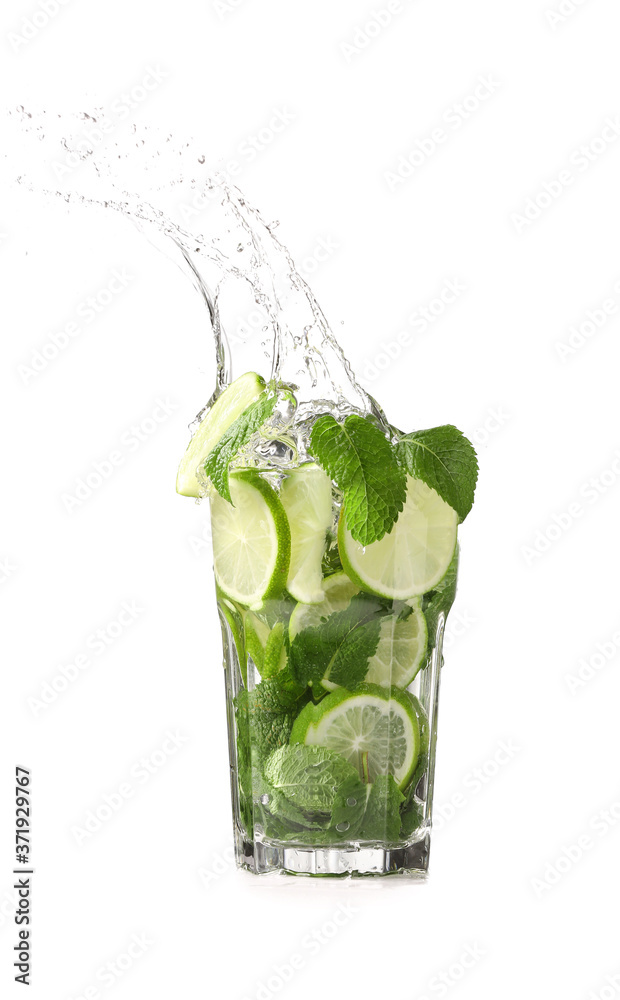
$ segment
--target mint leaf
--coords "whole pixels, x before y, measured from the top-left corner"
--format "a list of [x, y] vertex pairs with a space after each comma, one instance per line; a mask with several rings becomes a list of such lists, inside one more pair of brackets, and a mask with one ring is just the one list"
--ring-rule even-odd
[[386, 613], [385, 603], [379, 598], [361, 593], [353, 596], [348, 607], [342, 611], [333, 613], [321, 624], [304, 629], [294, 638], [290, 648], [289, 663], [293, 677], [301, 685], [317, 685], [327, 676], [332, 682], [352, 690], [365, 678], [369, 660], [375, 653], [379, 642], [381, 619]]
[[473, 504], [478, 472], [478, 464], [475, 449], [469, 440], [453, 425], [445, 425], [440, 427], [414, 432], [400, 439], [396, 447], [397, 455], [404, 467], [411, 476], [422, 480], [436, 491], [457, 513], [461, 521], [465, 519]]
[[401, 815], [401, 822], [400, 839], [408, 839], [422, 824], [424, 817], [423, 807], [419, 800], [412, 798], [403, 809]]
[[247, 693], [247, 737], [252, 749], [253, 763], [260, 763], [275, 749], [288, 743], [294, 719], [298, 712], [299, 690], [288, 690], [280, 684], [279, 677], [261, 681], [253, 690]]
[[369, 840], [394, 841], [399, 838], [401, 824], [400, 807], [405, 800], [392, 774], [377, 776], [371, 787], [360, 833], [361, 838]]
[[[276, 791], [281, 793], [296, 809], [311, 814], [324, 814], [329, 818], [338, 801], [340, 787], [346, 784], [347, 794], [361, 783], [354, 767], [341, 755], [321, 746], [296, 744], [281, 747], [272, 753], [265, 763], [264, 778]], [[357, 778], [357, 785], [351, 783]]]
[[278, 399], [277, 394], [266, 389], [254, 402], [249, 405], [231, 425], [208, 455], [204, 467], [207, 475], [220, 495], [232, 504], [229, 486], [229, 465], [251, 437], [274, 412]]
[[459, 554], [459, 549], [457, 544], [454, 555], [445, 575], [435, 589], [427, 593], [423, 599], [422, 607], [427, 623], [429, 650], [436, 646], [437, 631], [440, 615], [443, 615], [444, 621], [447, 617], [456, 596]]
[[406, 494], [406, 478], [393, 449], [381, 430], [370, 421], [357, 415], [349, 415], [341, 425], [328, 413], [316, 420], [311, 433], [311, 444], [313, 456], [343, 492], [346, 524], [354, 539], [364, 546], [380, 539], [391, 529], [404, 505]]

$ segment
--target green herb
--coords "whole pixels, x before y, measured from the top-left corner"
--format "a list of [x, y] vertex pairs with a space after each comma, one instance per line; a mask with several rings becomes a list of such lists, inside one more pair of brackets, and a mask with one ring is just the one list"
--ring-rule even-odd
[[340, 424], [328, 413], [316, 420], [311, 433], [311, 444], [313, 456], [343, 492], [346, 524], [353, 538], [363, 545], [379, 540], [391, 529], [404, 505], [406, 496], [406, 477], [389, 442], [381, 430], [371, 421], [356, 415], [350, 415]]
[[296, 636], [291, 644], [289, 661], [293, 677], [301, 685], [318, 685], [324, 677], [351, 690], [365, 679], [369, 660], [375, 653], [379, 642], [381, 619], [386, 613], [385, 603], [380, 598], [361, 593], [354, 596], [346, 609], [331, 615], [321, 624], [304, 629]]
[[414, 796], [404, 807], [401, 813], [401, 822], [400, 839], [407, 839], [419, 828], [423, 821], [423, 806]]
[[232, 503], [229, 486], [229, 465], [253, 435], [274, 412], [278, 399], [277, 395], [270, 390], [266, 390], [244, 410], [223, 435], [208, 456], [205, 463], [205, 470], [214, 487], [223, 498]]
[[279, 677], [261, 681], [253, 690], [247, 693], [248, 699], [247, 705], [248, 735], [252, 749], [252, 755], [256, 764], [263, 760], [275, 749], [288, 743], [294, 719], [299, 707], [300, 688], [289, 690], [281, 684]]
[[414, 432], [399, 439], [396, 449], [398, 457], [404, 467], [411, 476], [422, 480], [436, 491], [457, 513], [462, 522], [472, 508], [478, 473], [478, 464], [474, 447], [458, 429], [450, 424], [438, 427]]
[[437, 631], [440, 615], [446, 619], [454, 601], [457, 589], [457, 579], [459, 555], [459, 550], [457, 545], [454, 555], [445, 575], [436, 588], [424, 596], [422, 606], [427, 622], [429, 650], [435, 646]]
[[281, 748], [273, 752], [266, 762], [258, 791], [261, 817], [267, 836], [289, 840], [300, 839], [314, 843], [335, 843], [356, 834], [364, 813], [366, 802], [366, 790], [355, 769], [340, 755], [323, 747], [295, 745]]

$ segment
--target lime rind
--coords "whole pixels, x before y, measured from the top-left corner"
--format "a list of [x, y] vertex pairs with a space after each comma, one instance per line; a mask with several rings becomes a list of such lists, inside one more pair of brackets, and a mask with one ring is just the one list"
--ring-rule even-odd
[[197, 470], [227, 430], [249, 405], [256, 400], [265, 388], [265, 381], [254, 372], [246, 372], [229, 385], [214, 401], [196, 429], [180, 462], [177, 475], [176, 490], [179, 494], [197, 498], [204, 493], [197, 476]]
[[290, 742], [324, 746], [340, 753], [356, 767], [361, 777], [372, 781], [377, 774], [392, 773], [400, 789], [406, 788], [415, 770], [420, 750], [420, 731], [416, 711], [408, 694], [398, 689], [387, 689], [373, 684], [362, 684], [354, 693], [342, 688], [330, 694], [316, 705], [309, 703], [302, 711], [293, 725]]
[[405, 618], [400, 618], [397, 613], [385, 617], [381, 623], [381, 629], [378, 647], [374, 655], [369, 659], [366, 682], [388, 687], [406, 688], [412, 682], [424, 663], [428, 644], [428, 636], [426, 619], [421, 609], [421, 598], [414, 598], [407, 602], [412, 609], [410, 614]]
[[327, 544], [328, 533], [332, 525], [332, 490], [331, 481], [325, 472], [316, 464], [310, 463], [290, 471], [283, 481], [280, 491], [280, 498], [288, 519], [291, 535], [291, 555], [287, 585], [287, 590], [295, 600], [308, 604], [321, 603], [324, 596], [322, 585], [322, 563]]
[[290, 533], [287, 518], [277, 495], [270, 485], [254, 470], [244, 470], [230, 474], [231, 504], [217, 494], [211, 498], [211, 515], [213, 534], [214, 570], [217, 584], [222, 592], [231, 600], [249, 608], [260, 607], [263, 602], [282, 593], [287, 579], [290, 556]]
[[338, 542], [342, 564], [347, 574], [360, 588], [390, 600], [406, 600], [420, 596], [432, 589], [443, 579], [451, 563], [457, 542], [458, 515], [434, 490], [423, 482], [407, 476], [407, 499], [404, 508], [390, 532], [381, 539], [364, 547], [354, 540], [346, 526], [344, 509], [339, 519]]
[[345, 572], [341, 571], [325, 578], [322, 583], [323, 599], [320, 603], [307, 604], [302, 602], [298, 603], [293, 611], [289, 624], [289, 637], [291, 642], [303, 629], [321, 624], [329, 615], [347, 608], [353, 596], [359, 592], [359, 587], [351, 581]]

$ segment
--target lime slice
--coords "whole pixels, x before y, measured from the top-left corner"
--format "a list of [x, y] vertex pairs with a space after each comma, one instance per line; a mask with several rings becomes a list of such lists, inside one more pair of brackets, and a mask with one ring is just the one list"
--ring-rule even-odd
[[316, 464], [306, 464], [290, 472], [284, 480], [280, 492], [280, 498], [288, 518], [291, 534], [291, 557], [287, 587], [290, 594], [298, 601], [306, 603], [318, 603], [323, 600], [322, 577], [322, 560], [326, 548], [327, 534], [332, 525], [332, 492], [331, 481], [325, 472]]
[[400, 787], [404, 789], [414, 772], [420, 748], [420, 733], [416, 711], [408, 695], [395, 689], [390, 691], [375, 685], [364, 684], [354, 693], [340, 689], [327, 696], [317, 705], [310, 703], [302, 710], [293, 726], [290, 742], [324, 746], [343, 755], [356, 768], [363, 779], [371, 784], [378, 775], [391, 773]]
[[323, 598], [320, 604], [297, 604], [291, 616], [289, 624], [289, 638], [292, 643], [296, 635], [304, 629], [318, 625], [334, 612], [341, 611], [347, 608], [354, 594], [359, 593], [359, 587], [350, 580], [344, 572], [338, 572], [324, 579], [322, 583]]
[[252, 372], [243, 374], [228, 386], [209, 409], [194, 433], [179, 466], [176, 485], [176, 491], [180, 494], [197, 498], [204, 492], [201, 488], [196, 473], [199, 466], [204, 461], [226, 431], [241, 414], [261, 393], [265, 387], [264, 379]]
[[211, 516], [213, 540], [214, 570], [217, 584], [228, 598], [247, 607], [261, 606], [263, 600], [281, 592], [286, 582], [290, 556], [290, 533], [285, 513], [275, 491], [255, 470], [244, 470], [230, 474], [231, 504], [217, 494], [211, 498]]
[[395, 614], [382, 619], [378, 646], [375, 654], [369, 661], [366, 682], [388, 687], [395, 686], [401, 688], [407, 687], [417, 674], [424, 660], [428, 642], [426, 620], [420, 606], [420, 599], [416, 598], [408, 602], [412, 609], [411, 613], [404, 619]]
[[244, 614], [245, 647], [263, 679], [274, 676], [277, 672], [285, 667], [287, 662], [287, 657], [284, 645], [284, 622], [277, 622], [272, 629], [253, 612], [249, 611]]
[[420, 480], [407, 476], [407, 497], [404, 507], [391, 531], [381, 539], [364, 547], [353, 539], [345, 524], [344, 510], [340, 517], [338, 536], [339, 550], [343, 566], [350, 578], [362, 588], [385, 598], [404, 600], [421, 595], [432, 589], [444, 576], [451, 562], [456, 544], [458, 515], [433, 489]]

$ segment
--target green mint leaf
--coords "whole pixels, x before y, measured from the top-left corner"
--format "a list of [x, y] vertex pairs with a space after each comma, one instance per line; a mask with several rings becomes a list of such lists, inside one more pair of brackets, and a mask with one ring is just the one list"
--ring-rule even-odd
[[294, 639], [290, 647], [289, 664], [293, 676], [300, 685], [319, 685], [323, 678], [327, 677], [334, 683], [352, 690], [365, 679], [369, 660], [375, 653], [379, 642], [381, 619], [386, 613], [385, 603], [379, 598], [361, 593], [354, 596], [346, 609], [331, 615], [321, 624], [304, 629]]
[[359, 782], [359, 777], [354, 767], [341, 755], [321, 746], [296, 744], [281, 747], [273, 752], [265, 762], [264, 777], [271, 787], [283, 795], [296, 809], [312, 815], [319, 813], [329, 818], [339, 801], [339, 791], [344, 785], [349, 795], [354, 777]]
[[419, 800], [412, 798], [404, 807], [401, 814], [401, 822], [400, 839], [407, 839], [420, 827], [423, 821], [424, 815], [423, 805]]
[[279, 674], [277, 678], [263, 680], [251, 691], [247, 693], [247, 719], [246, 740], [250, 742], [252, 753], [252, 762], [256, 764], [263, 760], [275, 749], [288, 743], [294, 719], [298, 712], [300, 689], [289, 690], [281, 684]]
[[267, 388], [254, 402], [250, 404], [232, 424], [209, 454], [204, 465], [207, 475], [220, 495], [231, 503], [229, 484], [229, 468], [230, 464], [253, 435], [274, 412], [278, 399], [277, 394]]
[[378, 775], [371, 786], [360, 835], [362, 839], [388, 841], [394, 841], [399, 838], [401, 825], [400, 808], [405, 799], [392, 774], [386, 775]]
[[478, 472], [478, 464], [475, 449], [469, 440], [453, 425], [445, 425], [440, 427], [414, 432], [399, 439], [396, 449], [400, 461], [410, 475], [423, 481], [437, 492], [457, 513], [461, 521], [465, 519], [473, 504]]
[[381, 430], [370, 421], [357, 415], [349, 415], [341, 425], [329, 414], [324, 414], [314, 424], [311, 434], [312, 453], [316, 460], [337, 484], [344, 494], [344, 513], [346, 524], [354, 539], [364, 546], [380, 539], [391, 529], [404, 505], [406, 494], [406, 478], [393, 449]]
[[436, 588], [425, 595], [423, 599], [422, 607], [427, 623], [429, 650], [433, 648], [436, 644], [437, 631], [440, 615], [446, 620], [455, 598], [457, 589], [459, 549], [457, 544], [454, 555], [445, 575]]

